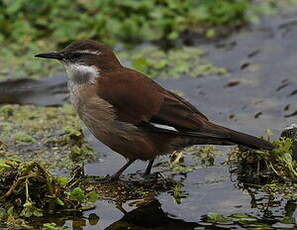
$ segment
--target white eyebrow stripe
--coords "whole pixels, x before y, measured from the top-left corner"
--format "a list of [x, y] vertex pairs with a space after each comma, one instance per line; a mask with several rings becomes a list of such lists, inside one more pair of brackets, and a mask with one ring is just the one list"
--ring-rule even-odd
[[77, 50], [79, 51], [75, 51], [75, 53], [88, 54], [100, 55], [102, 53], [99, 51], [85, 50]]
[[175, 127], [160, 124], [154, 123], [151, 122], [151, 123], [154, 127], [168, 130], [175, 131], [179, 131], [174, 128]]

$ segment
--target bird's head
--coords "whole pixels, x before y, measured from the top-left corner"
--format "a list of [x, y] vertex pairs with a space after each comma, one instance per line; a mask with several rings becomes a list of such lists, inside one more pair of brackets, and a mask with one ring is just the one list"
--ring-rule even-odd
[[108, 72], [116, 71], [121, 66], [117, 58], [111, 49], [105, 45], [101, 43], [91, 40], [82, 40], [80, 41], [75, 41], [59, 52], [40, 53], [34, 56], [36, 57], [43, 58], [54, 59], [58, 60], [62, 62], [66, 70], [68, 77], [73, 80], [85, 81], [89, 78], [99, 77], [101, 73]]

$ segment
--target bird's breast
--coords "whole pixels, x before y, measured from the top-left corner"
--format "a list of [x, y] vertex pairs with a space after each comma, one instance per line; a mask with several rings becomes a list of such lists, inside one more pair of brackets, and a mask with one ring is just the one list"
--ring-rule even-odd
[[72, 104], [76, 110], [80, 118], [96, 137], [103, 142], [108, 138], [117, 136], [120, 137], [125, 137], [127, 132], [133, 131], [137, 130], [135, 126], [127, 123], [118, 121], [117, 118], [116, 113], [113, 106], [105, 100], [101, 98], [97, 95], [95, 86], [87, 84], [76, 84], [70, 81], [68, 85], [70, 94], [70, 99]]
[[112, 105], [97, 95], [95, 85], [87, 83], [83, 84], [78, 84], [73, 82], [69, 80], [68, 85], [70, 96], [70, 101], [77, 111], [82, 120], [88, 119], [90, 116], [90, 119], [94, 119], [102, 121], [110, 121], [116, 118], [114, 109]]

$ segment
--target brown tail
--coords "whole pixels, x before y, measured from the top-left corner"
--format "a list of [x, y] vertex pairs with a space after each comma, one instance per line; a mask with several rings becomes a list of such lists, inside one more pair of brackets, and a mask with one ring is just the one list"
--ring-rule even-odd
[[226, 139], [231, 142], [235, 144], [243, 145], [250, 148], [256, 149], [271, 150], [275, 148], [275, 146], [269, 142], [260, 138], [246, 134], [239, 132], [220, 126], [210, 123], [208, 123], [210, 129], [214, 131], [216, 130], [220, 132], [218, 133], [223, 133], [227, 134], [227, 135]]
[[231, 136], [230, 138], [231, 142], [238, 144], [243, 145], [250, 148], [256, 149], [271, 150], [275, 148], [275, 146], [269, 142], [260, 138], [256, 137], [246, 134], [238, 132], [233, 130], [229, 130]]
[[256, 149], [271, 150], [275, 148], [275, 146], [269, 142], [260, 138], [256, 137], [250, 135], [235, 131], [231, 129], [220, 126], [210, 122], [207, 120], [203, 120], [203, 124], [199, 128], [197, 131], [193, 131], [183, 130], [178, 132], [170, 130], [160, 128], [150, 125], [146, 124], [143, 128], [149, 129], [151, 131], [160, 133], [166, 133], [180, 136], [189, 138], [183, 138], [181, 142], [177, 142], [175, 146], [177, 148], [182, 148], [191, 145], [207, 144], [218, 145], [231, 145], [236, 144], [243, 145], [250, 148]]

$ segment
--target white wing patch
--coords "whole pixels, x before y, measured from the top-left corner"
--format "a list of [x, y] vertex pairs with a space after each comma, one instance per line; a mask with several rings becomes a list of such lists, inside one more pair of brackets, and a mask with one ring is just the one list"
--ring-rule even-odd
[[179, 131], [174, 128], [175, 127], [160, 124], [154, 123], [149, 123], [151, 124], [155, 127], [167, 130], [174, 131]]

